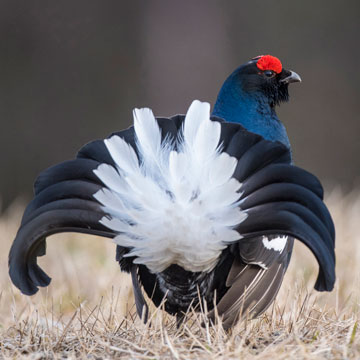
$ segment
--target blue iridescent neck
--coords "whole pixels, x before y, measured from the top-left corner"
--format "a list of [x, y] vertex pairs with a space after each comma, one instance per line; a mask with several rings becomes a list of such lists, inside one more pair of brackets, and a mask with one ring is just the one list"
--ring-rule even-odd
[[273, 107], [270, 106], [266, 97], [260, 92], [247, 92], [243, 91], [240, 81], [236, 75], [236, 70], [225, 82], [220, 91], [212, 114], [230, 122], [239, 123], [250, 131], [258, 134], [271, 141], [280, 141], [290, 149], [290, 143], [284, 126], [279, 120]]

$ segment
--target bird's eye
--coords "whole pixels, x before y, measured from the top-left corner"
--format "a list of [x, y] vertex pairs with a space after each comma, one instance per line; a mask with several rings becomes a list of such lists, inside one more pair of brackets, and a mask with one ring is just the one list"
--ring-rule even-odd
[[267, 77], [270, 78], [274, 76], [275, 74], [275, 72], [271, 70], [266, 70], [262, 73]]

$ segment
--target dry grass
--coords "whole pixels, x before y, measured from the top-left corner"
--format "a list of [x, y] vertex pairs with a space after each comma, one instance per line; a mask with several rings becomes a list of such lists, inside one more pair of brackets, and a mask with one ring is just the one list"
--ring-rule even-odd
[[40, 262], [53, 278], [52, 285], [30, 298], [22, 295], [10, 283], [7, 273], [7, 253], [18, 226], [22, 207], [14, 205], [0, 220], [0, 266], [2, 271], [0, 275], [0, 353], [3, 358], [101, 358], [166, 359], [240, 359], [298, 359], [360, 358], [360, 339], [357, 327], [360, 313], [359, 309], [360, 235], [358, 224], [360, 209], [360, 194], [355, 192], [345, 197], [335, 190], [326, 200], [336, 221], [337, 237], [337, 281], [335, 290], [331, 293], [317, 293], [312, 290], [317, 270], [315, 261], [309, 251], [301, 245], [297, 245], [287, 276], [275, 304], [259, 319], [239, 323], [230, 334], [215, 326], [200, 327], [203, 316], [191, 314], [183, 328], [176, 329], [174, 318], [161, 311], [152, 308], [151, 326], [143, 325], [135, 314], [129, 276], [120, 273], [114, 258], [114, 245], [107, 240], [70, 234], [53, 237], [48, 243], [48, 255]]

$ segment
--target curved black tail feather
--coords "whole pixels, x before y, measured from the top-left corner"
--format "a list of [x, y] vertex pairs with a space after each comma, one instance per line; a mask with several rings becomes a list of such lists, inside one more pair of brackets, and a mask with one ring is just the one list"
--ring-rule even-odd
[[[304, 170], [290, 164], [291, 158], [289, 150], [280, 143], [267, 141], [260, 136], [249, 132], [237, 124], [229, 124], [214, 116], [213, 120], [221, 122], [221, 147], [224, 151], [237, 158], [238, 162], [234, 175], [242, 184], [240, 208], [248, 213], [248, 217], [236, 229], [245, 239], [272, 234], [293, 236], [301, 241], [311, 249], [319, 264], [319, 274], [315, 287], [319, 290], [332, 290], [335, 281], [334, 226], [330, 215], [323, 201], [323, 189], [317, 178]], [[18, 232], [11, 249], [9, 257], [9, 271], [12, 281], [24, 294], [31, 295], [38, 291], [38, 287], [46, 286], [50, 283], [50, 279], [37, 264], [36, 258], [45, 254], [46, 237], [59, 232], [77, 232], [98, 235], [111, 238], [117, 234], [99, 221], [105, 216], [109, 216], [99, 202], [94, 198], [94, 194], [105, 186], [93, 172], [98, 166], [105, 163], [115, 167], [113, 160], [102, 140], [98, 140], [85, 145], [79, 152], [77, 158], [54, 166], [41, 173], [34, 185], [35, 196], [26, 209]], [[161, 118], [157, 120], [162, 133], [162, 138], [171, 137], [175, 142], [185, 117], [179, 115], [169, 119]], [[137, 151], [134, 130], [133, 127], [115, 134], [121, 137]], [[119, 247], [117, 260], [126, 268], [132, 269], [132, 258], [123, 258], [128, 249]], [[145, 278], [141, 269], [140, 281]], [[147, 289], [154, 287], [146, 284]]]

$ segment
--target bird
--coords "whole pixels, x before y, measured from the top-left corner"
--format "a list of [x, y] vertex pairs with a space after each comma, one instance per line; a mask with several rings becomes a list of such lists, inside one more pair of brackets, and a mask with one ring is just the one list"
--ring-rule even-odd
[[49, 286], [51, 279], [38, 265], [37, 258], [46, 254], [46, 238], [53, 234], [63, 232], [79, 232], [111, 238], [116, 245], [116, 258], [121, 270], [131, 275], [137, 313], [146, 322], [150, 313], [144, 292], [156, 307], [161, 306], [181, 324], [189, 308], [200, 309], [202, 303], [207, 306], [209, 322], [221, 318], [223, 329], [231, 329], [246, 313], [253, 318], [263, 313], [276, 297], [289, 264], [295, 239], [305, 244], [315, 256], [319, 266], [315, 289], [319, 291], [332, 291], [335, 280], [335, 228], [330, 212], [323, 201], [324, 189], [316, 176], [294, 164], [289, 140], [284, 126], [277, 116], [276, 106], [289, 100], [288, 85], [301, 80], [299, 75], [283, 68], [281, 61], [272, 55], [262, 55], [251, 59], [233, 71], [221, 87], [212, 112], [209, 103], [194, 100], [185, 114], [158, 118], [147, 108], [133, 110], [134, 125], [127, 129], [113, 133], [106, 139], [93, 141], [83, 146], [75, 158], [55, 165], [41, 172], [34, 184], [34, 198], [25, 209], [20, 226], [9, 253], [9, 275], [14, 285], [25, 295], [33, 295], [42, 287]]

